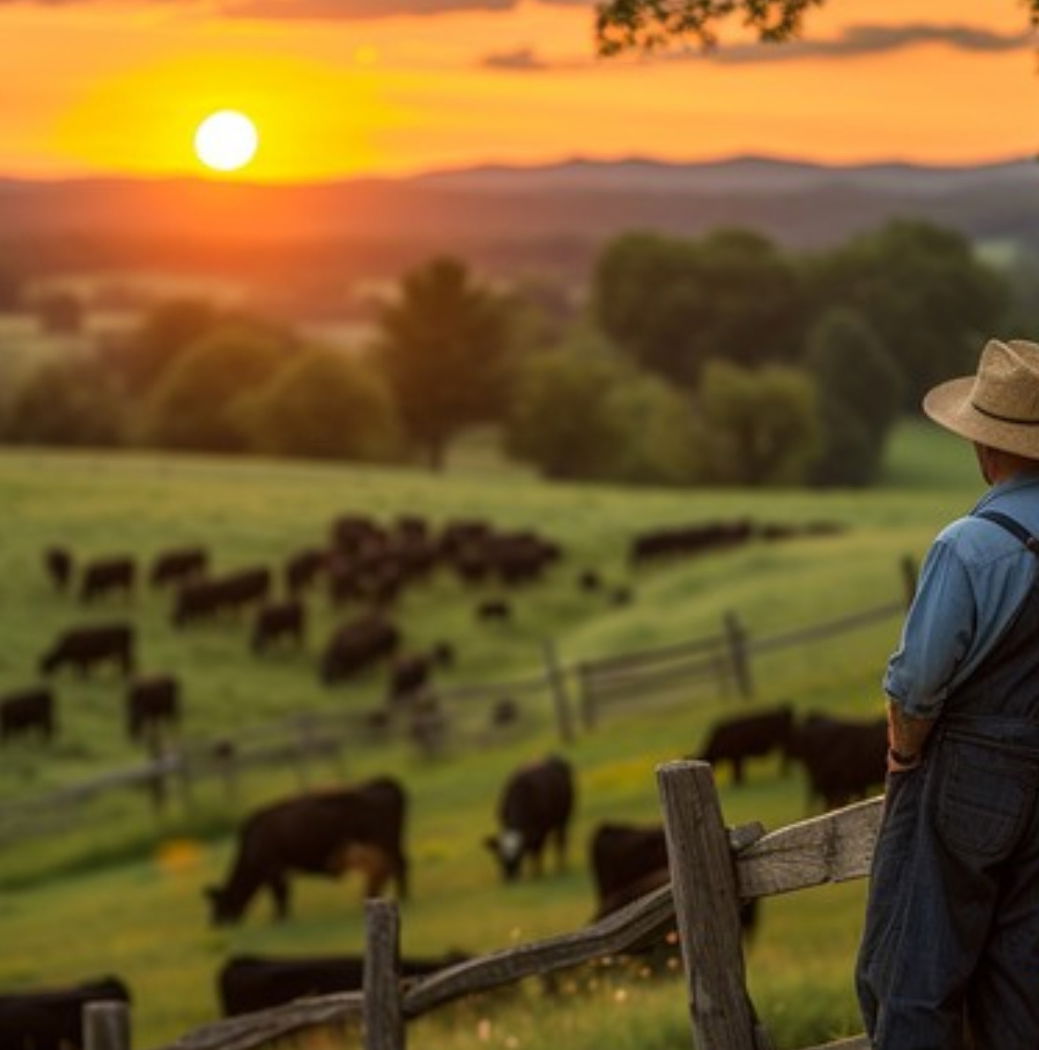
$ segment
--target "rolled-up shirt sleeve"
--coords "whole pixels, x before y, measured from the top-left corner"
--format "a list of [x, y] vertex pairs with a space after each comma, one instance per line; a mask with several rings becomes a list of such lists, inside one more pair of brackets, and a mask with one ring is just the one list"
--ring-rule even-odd
[[899, 647], [889, 661], [883, 684], [885, 692], [910, 717], [934, 719], [940, 712], [949, 689], [949, 685], [969, 648], [975, 634], [977, 603], [970, 577], [963, 563], [950, 543], [939, 537], [932, 546], [921, 569], [917, 590], [904, 624]]

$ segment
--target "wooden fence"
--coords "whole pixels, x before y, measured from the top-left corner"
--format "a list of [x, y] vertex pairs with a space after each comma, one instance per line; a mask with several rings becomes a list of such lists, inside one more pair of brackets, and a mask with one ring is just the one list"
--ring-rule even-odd
[[[582, 930], [524, 944], [459, 963], [426, 978], [406, 982], [400, 978], [398, 913], [394, 903], [377, 899], [366, 902], [366, 939], [364, 991], [315, 998], [208, 1024], [182, 1036], [161, 1050], [250, 1050], [309, 1028], [358, 1023], [365, 1050], [403, 1050], [406, 1044], [406, 1022], [461, 998], [630, 950], [677, 928], [684, 962], [685, 985], [695, 1045], [713, 1050], [772, 1050], [772, 1040], [754, 1012], [746, 986], [739, 911], [741, 903], [758, 898], [866, 876], [884, 802], [878, 798], [766, 833], [759, 823], [726, 829], [709, 764], [680, 760], [657, 769], [668, 844], [671, 882]], [[811, 1050], [869, 1050], [864, 1036], [824, 1044]]]

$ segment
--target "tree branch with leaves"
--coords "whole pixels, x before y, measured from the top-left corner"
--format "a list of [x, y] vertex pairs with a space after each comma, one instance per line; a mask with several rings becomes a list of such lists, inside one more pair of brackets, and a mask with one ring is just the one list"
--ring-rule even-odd
[[[604, 0], [597, 5], [595, 29], [599, 53], [606, 56], [632, 50], [653, 50], [674, 41], [686, 41], [707, 49], [717, 46], [719, 26], [725, 21], [736, 18], [755, 33], [759, 41], [768, 43], [781, 42], [798, 36], [802, 30], [805, 16], [810, 9], [823, 6], [826, 0]], [[1026, 7], [1032, 29], [1039, 28], [1039, 0], [1018, 0]]]

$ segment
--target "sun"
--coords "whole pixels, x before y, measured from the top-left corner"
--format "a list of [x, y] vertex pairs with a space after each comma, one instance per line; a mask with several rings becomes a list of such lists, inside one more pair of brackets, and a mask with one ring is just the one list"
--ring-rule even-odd
[[224, 173], [240, 169], [250, 162], [256, 153], [259, 143], [259, 137], [255, 124], [244, 114], [231, 110], [221, 110], [206, 117], [197, 128], [194, 139], [195, 152], [201, 162], [210, 168]]

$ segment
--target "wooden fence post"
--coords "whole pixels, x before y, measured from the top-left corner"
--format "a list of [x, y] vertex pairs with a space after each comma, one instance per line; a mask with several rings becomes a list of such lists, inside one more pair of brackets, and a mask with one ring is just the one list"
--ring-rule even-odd
[[673, 896], [686, 976], [687, 991], [695, 1045], [712, 1050], [757, 1050], [768, 1043], [756, 1040], [756, 1024], [746, 988], [736, 879], [732, 856], [709, 763], [677, 760], [657, 768], [657, 777], [664, 815]]
[[574, 736], [569, 697], [566, 688], [565, 676], [559, 662], [555, 644], [551, 638], [545, 638], [542, 642], [544, 660], [547, 679], [552, 696], [560, 738], [563, 743], [567, 745], [574, 743]]
[[130, 1050], [130, 1020], [129, 1007], [126, 1002], [114, 1000], [90, 1002], [84, 1004], [82, 1015], [83, 1050]]
[[906, 605], [908, 607], [912, 602], [915, 596], [917, 584], [917, 574], [918, 572], [916, 562], [912, 555], [906, 554], [900, 559], [900, 566], [903, 582]]
[[753, 695], [753, 684], [747, 651], [747, 634], [735, 612], [727, 612], [723, 619], [724, 631], [728, 646], [730, 663], [739, 694], [745, 699], [751, 699]]
[[580, 692], [581, 715], [583, 727], [587, 732], [595, 728], [597, 715], [595, 698], [592, 685], [592, 676], [584, 663], [579, 663], [577, 667]]
[[365, 1050], [405, 1050], [405, 1029], [400, 981], [399, 930], [399, 912], [395, 902], [382, 899], [370, 899], [365, 902], [366, 940], [363, 974], [363, 1037]]

